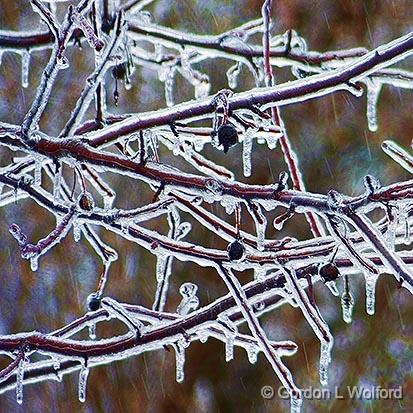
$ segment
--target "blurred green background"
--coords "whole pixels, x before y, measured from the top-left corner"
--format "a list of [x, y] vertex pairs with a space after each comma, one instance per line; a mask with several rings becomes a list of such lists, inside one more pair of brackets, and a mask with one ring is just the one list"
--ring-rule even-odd
[[[14, 392], [0, 395], [0, 412], [288, 412], [290, 403], [278, 399], [264, 400], [260, 393], [262, 386], [270, 385], [278, 389], [279, 383], [264, 357], [260, 355], [256, 364], [250, 364], [244, 351], [236, 348], [234, 361], [225, 364], [224, 344], [210, 338], [206, 344], [193, 343], [187, 351], [184, 384], [175, 383], [175, 352], [159, 351], [93, 369], [89, 375], [86, 404], [79, 403], [77, 393], [78, 374], [65, 376], [62, 383], [55, 382], [24, 386], [24, 405], [17, 405]], [[332, 188], [353, 196], [363, 191], [363, 176], [368, 173], [378, 177], [384, 185], [410, 177], [380, 150], [382, 140], [391, 138], [408, 148], [412, 137], [413, 117], [412, 92], [384, 86], [378, 106], [379, 131], [369, 133], [365, 116], [365, 97], [357, 98], [346, 93], [339, 93], [282, 109], [282, 114], [309, 190], [324, 193]], [[383, 275], [378, 282], [376, 316], [365, 314], [364, 283], [361, 276], [351, 277], [351, 287], [356, 300], [353, 323], [349, 326], [342, 321], [339, 301], [322, 285], [316, 286], [316, 298], [335, 338], [329, 388], [346, 395], [347, 386], [403, 387], [403, 400], [305, 400], [305, 412], [413, 412], [412, 345], [413, 300], [406, 291], [397, 289], [394, 277]], [[72, 234], [39, 261], [39, 271], [31, 272], [27, 261], [22, 260], [16, 244], [8, 232], [8, 226], [14, 222], [20, 225], [32, 241], [42, 238], [54, 227], [54, 219], [28, 200], [0, 209], [0, 267], [2, 280], [0, 288], [0, 335], [35, 330], [46, 332], [56, 329], [85, 313], [86, 296], [95, 289], [100, 271], [100, 261], [84, 240], [75, 244]], [[410, 1], [291, 0], [274, 2], [274, 34], [294, 29], [307, 40], [309, 49], [323, 51], [362, 46], [370, 49], [406, 33], [413, 28], [413, 14]], [[254, 0], [156, 0], [149, 9], [157, 22], [180, 30], [204, 34], [218, 34], [259, 16], [262, 2]], [[151, 306], [156, 288], [154, 258], [141, 248], [114, 235], [102, 232], [102, 238], [119, 252], [119, 260], [112, 265], [106, 293], [119, 301]], [[299, 311], [286, 306], [261, 318], [270, 339], [293, 339], [299, 345], [298, 353], [285, 361], [292, 370], [297, 384], [303, 388], [318, 388], [319, 343]], [[4, 52], [0, 69], [0, 120], [20, 124], [30, 105], [49, 51], [31, 53], [30, 86], [24, 90], [20, 83], [20, 55]], [[60, 73], [41, 126], [48, 133], [57, 134], [63, 126], [93, 66], [93, 55], [86, 43], [81, 51], [74, 47], [67, 53], [72, 67]], [[138, 67], [132, 79], [133, 87], [127, 91], [122, 88], [119, 107], [114, 107], [111, 95], [113, 81], [108, 75], [109, 109], [114, 113], [146, 111], [164, 106], [164, 89], [155, 72]], [[254, 143], [252, 178], [245, 180], [240, 169], [242, 148], [234, 147], [228, 156], [206, 147], [206, 153], [235, 172], [238, 179], [267, 185], [285, 167], [280, 152]], [[174, 260], [172, 281], [166, 309], [174, 311], [180, 300], [178, 290], [183, 281], [198, 283], [201, 306], [227, 292], [215, 271]], [[39, 21], [26, 0], [12, 1], [0, 0], [0, 28], [8, 30], [36, 30]], [[121, 176], [106, 176], [117, 192], [115, 206], [130, 208], [138, 206], [149, 200], [146, 188]], [[212, 93], [227, 87], [225, 72], [233, 63], [215, 58], [200, 67], [211, 77]], [[304, 239], [309, 236], [307, 224], [301, 217], [294, 217], [280, 236], [269, 224], [267, 238], [279, 238], [282, 234]], [[225, 248], [225, 244], [205, 229], [196, 226], [189, 238], [215, 248]], [[193, 89], [179, 77], [176, 82], [175, 99], [179, 102], [193, 98]], [[243, 69], [236, 92], [253, 87], [252, 76]], [[125, 330], [107, 324], [98, 327], [99, 337]], [[181, 161], [162, 150], [161, 160], [185, 168]], [[0, 153], [1, 166], [7, 165], [14, 154], [2, 147]], [[278, 82], [293, 78], [288, 69], [275, 69]], [[149, 225], [164, 233], [167, 228], [163, 219]], [[242, 283], [252, 279], [249, 273], [240, 275]], [[219, 207], [215, 212], [222, 217], [227, 217]], [[402, 66], [412, 66], [410, 57]], [[251, 225], [245, 216], [245, 227]]]

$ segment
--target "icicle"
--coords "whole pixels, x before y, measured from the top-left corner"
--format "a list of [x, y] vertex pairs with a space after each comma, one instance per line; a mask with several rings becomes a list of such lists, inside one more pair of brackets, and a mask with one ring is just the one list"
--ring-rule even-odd
[[302, 402], [303, 402], [302, 399], [291, 397], [290, 400], [291, 405], [290, 412], [291, 413], [299, 413], [301, 412]]
[[56, 371], [60, 369], [60, 360], [58, 358], [54, 358], [56, 359], [53, 359], [53, 367]]
[[198, 333], [199, 337], [199, 341], [204, 344], [205, 343], [206, 343], [209, 337], [208, 333], [207, 333], [203, 331]]
[[325, 282], [325, 284], [333, 295], [337, 297], [339, 296], [339, 292], [335, 281], [327, 281], [329, 282]]
[[331, 360], [331, 344], [324, 340], [321, 341], [320, 355], [319, 372], [321, 385], [326, 386], [328, 383], [328, 365], [330, 364]]
[[30, 258], [30, 267], [33, 272], [34, 272], [38, 270], [38, 255], [35, 255]]
[[256, 129], [255, 129], [250, 128], [245, 131], [244, 135], [243, 148], [243, 172], [245, 177], [247, 177], [251, 176], [251, 157], [253, 140], [252, 139], [255, 133], [256, 133]]
[[226, 196], [221, 199], [221, 205], [225, 210], [228, 215], [232, 215], [234, 213], [237, 203], [237, 201], [233, 198], [229, 196]]
[[[404, 222], [404, 232], [403, 243], [406, 245], [410, 245], [411, 241], [411, 233], [409, 219], [408, 213], [406, 208], [402, 208], [404, 209], [401, 212], [401, 218]], [[1, 190], [0, 192], [1, 194]]]
[[233, 357], [234, 350], [233, 350], [235, 338], [237, 331], [237, 327], [233, 321], [226, 315], [220, 314], [218, 317], [219, 325], [223, 330], [226, 338], [225, 347], [225, 354], [226, 362], [232, 361]]
[[252, 58], [254, 65], [248, 65], [248, 67], [253, 75], [254, 76], [255, 84], [256, 87], [260, 87], [265, 77], [264, 68], [265, 67], [264, 60], [262, 57], [254, 57]]
[[235, 333], [230, 331], [231, 330], [225, 330], [226, 341], [225, 342], [225, 361], [227, 362], [231, 361], [234, 357], [234, 349]]
[[41, 176], [42, 170], [42, 165], [41, 161], [37, 161], [36, 159], [35, 163], [34, 176], [34, 185], [39, 187], [41, 184], [42, 174]]
[[164, 278], [165, 271], [167, 260], [167, 256], [163, 254], [159, 254], [157, 257], [156, 272], [156, 279], [159, 284], [160, 281], [161, 283]]
[[79, 401], [83, 403], [85, 402], [86, 398], [86, 391], [87, 379], [89, 374], [89, 370], [90, 369], [85, 366], [83, 364], [79, 374], [79, 382], [78, 391]]
[[378, 279], [378, 275], [372, 274], [365, 272], [367, 273], [364, 273], [365, 280], [366, 296], [366, 310], [367, 314], [372, 315], [374, 315], [375, 311], [375, 292], [376, 284]]
[[349, 289], [348, 282], [348, 278], [346, 274], [345, 279], [345, 289], [343, 293], [341, 299], [343, 322], [350, 323], [352, 322], [352, 315], [354, 304], [354, 300], [352, 295]]
[[166, 74], [164, 82], [165, 84], [165, 97], [166, 105], [171, 108], [174, 104], [174, 85], [175, 69], [173, 68], [168, 68], [168, 70]]
[[111, 209], [113, 204], [114, 198], [114, 196], [104, 195], [103, 194], [103, 199], [104, 209], [107, 210]]
[[264, 279], [266, 275], [266, 271], [265, 268], [261, 267], [258, 267], [254, 268], [254, 280], [262, 280]]
[[56, 169], [55, 174], [53, 180], [53, 195], [55, 200], [58, 200], [60, 197], [61, 184], [62, 172], [62, 166], [60, 163], [59, 165]]
[[272, 150], [276, 148], [279, 140], [282, 135], [282, 133], [276, 132], [269, 132], [271, 133], [266, 133], [265, 138], [264, 138], [267, 144], [268, 149]]
[[179, 291], [182, 297], [182, 301], [177, 308], [177, 313], [181, 315], [187, 315], [189, 312], [197, 309], [199, 305], [199, 300], [196, 295], [198, 287], [195, 283], [188, 282], [181, 285]]
[[92, 340], [96, 339], [96, 325], [95, 323], [88, 325], [89, 334], [89, 338]]
[[23, 389], [24, 369], [25, 361], [23, 356], [18, 365], [16, 377], [16, 399], [17, 403], [21, 405], [23, 402]]
[[21, 58], [21, 63], [22, 67], [21, 72], [21, 83], [23, 88], [27, 88], [29, 84], [29, 75], [30, 57], [30, 53], [26, 51], [22, 53]]
[[179, 384], [180, 383], [184, 381], [184, 375], [185, 353], [185, 347], [186, 347], [182, 342], [182, 340], [178, 340], [176, 344], [174, 346], [176, 354], [176, 380]]
[[164, 254], [158, 254], [157, 259], [156, 270], [156, 274], [157, 288], [154, 302], [152, 308], [154, 310], [163, 311], [166, 302], [167, 294], [169, 287], [169, 279], [172, 271], [172, 267], [168, 261], [168, 257]]
[[195, 83], [194, 87], [195, 95], [195, 99], [201, 99], [207, 97], [209, 94], [211, 86], [209, 80], [209, 78], [205, 75], [201, 80]]
[[367, 114], [368, 127], [371, 132], [375, 132], [378, 128], [377, 117], [377, 107], [378, 99], [380, 92], [382, 88], [382, 83], [375, 80], [370, 80], [370, 79], [366, 81], [367, 91], [367, 107], [366, 116]]
[[254, 345], [250, 345], [247, 349], [247, 353], [248, 359], [251, 364], [255, 364], [257, 361], [258, 356], [258, 352], [256, 346]]
[[264, 250], [265, 233], [266, 231], [267, 221], [266, 217], [262, 212], [261, 205], [254, 203], [247, 203], [247, 207], [254, 221], [256, 229], [257, 239], [257, 249], [261, 251]]
[[73, 234], [74, 240], [75, 242], [79, 242], [81, 238], [81, 224], [79, 223], [75, 220], [74, 222], [73, 220]]
[[391, 216], [393, 217], [389, 217], [390, 219], [388, 223], [388, 227], [386, 232], [384, 235], [384, 240], [387, 245], [390, 249], [394, 251], [395, 250], [396, 236], [396, 232], [399, 219], [399, 214], [400, 212], [398, 208], [392, 208], [389, 214], [393, 215]]
[[241, 62], [237, 62], [236, 64], [230, 67], [226, 74], [228, 80], [228, 84], [229, 88], [234, 89], [237, 87], [238, 80], [238, 76], [240, 73], [242, 66]]

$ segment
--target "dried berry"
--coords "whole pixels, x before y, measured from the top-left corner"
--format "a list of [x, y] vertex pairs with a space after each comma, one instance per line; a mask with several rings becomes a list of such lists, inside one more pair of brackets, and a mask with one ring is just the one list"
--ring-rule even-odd
[[229, 124], [225, 124], [220, 126], [217, 131], [218, 139], [219, 144], [223, 146], [224, 152], [225, 153], [227, 153], [229, 148], [234, 145], [238, 142], [238, 134], [236, 129], [233, 125]]
[[241, 259], [244, 255], [245, 249], [243, 245], [239, 240], [236, 240], [229, 244], [227, 251], [228, 251], [228, 256], [231, 261], [236, 261]]
[[92, 197], [89, 193], [85, 192], [86, 193], [82, 193], [79, 199], [79, 207], [83, 210], [89, 211], [93, 209], [94, 205], [94, 201]]
[[324, 282], [327, 282], [336, 280], [339, 276], [339, 271], [336, 265], [335, 265], [331, 263], [327, 263], [327, 264], [322, 265], [319, 270], [319, 273], [322, 278]]
[[117, 64], [113, 67], [112, 71], [112, 75], [114, 79], [120, 80], [124, 80], [125, 76], [126, 78], [128, 68], [126, 62], [122, 62], [124, 63]]
[[101, 304], [101, 300], [97, 293], [93, 293], [89, 295], [87, 299], [87, 306], [89, 311], [96, 311], [100, 308]]

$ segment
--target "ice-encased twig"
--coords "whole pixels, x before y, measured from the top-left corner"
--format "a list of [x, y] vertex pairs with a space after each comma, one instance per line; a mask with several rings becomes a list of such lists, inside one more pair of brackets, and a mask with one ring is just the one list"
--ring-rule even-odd
[[328, 366], [331, 361], [331, 352], [333, 345], [333, 337], [326, 322], [324, 320], [319, 312], [317, 307], [312, 303], [310, 301], [302, 286], [300, 285], [294, 270], [286, 267], [287, 266], [281, 266], [282, 271], [286, 278], [291, 289], [292, 293], [304, 316], [319, 340], [321, 344], [320, 355], [320, 366], [319, 370], [320, 374], [320, 382], [323, 386], [328, 384]]
[[297, 411], [299, 411], [302, 401], [300, 391], [294, 382], [291, 373], [282, 362], [280, 356], [273, 348], [270, 344], [267, 337], [258, 320], [239, 282], [230, 270], [226, 269], [222, 266], [218, 266], [217, 270], [230, 292], [242, 313], [247, 323], [252, 334], [257, 340], [261, 350], [265, 355], [277, 376], [290, 395], [291, 404], [298, 407]]

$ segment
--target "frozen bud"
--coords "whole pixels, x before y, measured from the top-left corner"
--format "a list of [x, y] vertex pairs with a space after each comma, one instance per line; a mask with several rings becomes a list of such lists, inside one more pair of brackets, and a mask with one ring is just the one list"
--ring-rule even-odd
[[87, 307], [89, 311], [96, 311], [100, 308], [101, 304], [101, 300], [100, 296], [96, 293], [91, 293], [87, 298]]
[[17, 240], [18, 244], [22, 246], [26, 244], [27, 242], [27, 236], [21, 231], [20, 227], [16, 224], [11, 224], [9, 228], [9, 231], [16, 240]]
[[94, 207], [94, 201], [90, 193], [86, 192], [80, 195], [78, 203], [80, 208], [83, 210], [87, 211], [91, 211]]
[[371, 175], [366, 175], [364, 178], [364, 185], [368, 194], [370, 195], [377, 191], [381, 186], [379, 181], [374, 177]]
[[324, 283], [325, 282], [333, 281], [335, 280], [339, 277], [340, 273], [336, 265], [335, 265], [331, 263], [329, 263], [322, 265], [319, 269], [319, 273]]
[[24, 175], [22, 176], [21, 176], [17, 184], [18, 188], [24, 189], [28, 187], [33, 184], [34, 180], [30, 175]]
[[339, 207], [342, 204], [343, 200], [343, 196], [338, 192], [334, 190], [330, 190], [327, 194], [327, 203], [329, 208], [331, 209], [335, 209]]
[[279, 190], [289, 189], [288, 188], [288, 180], [289, 176], [287, 172], [283, 171], [279, 174], [278, 189]]
[[228, 256], [231, 261], [237, 261], [242, 259], [244, 255], [245, 251], [245, 249], [243, 245], [239, 240], [236, 240], [229, 244], [227, 249], [228, 253]]
[[122, 80], [126, 77], [127, 73], [127, 64], [128, 63], [124, 62], [114, 66], [112, 70], [112, 74], [113, 78], [118, 80]]
[[233, 125], [229, 124], [225, 124], [220, 126], [217, 131], [218, 139], [219, 144], [223, 146], [224, 152], [227, 153], [229, 148], [234, 145], [238, 142], [238, 134], [236, 129]]

